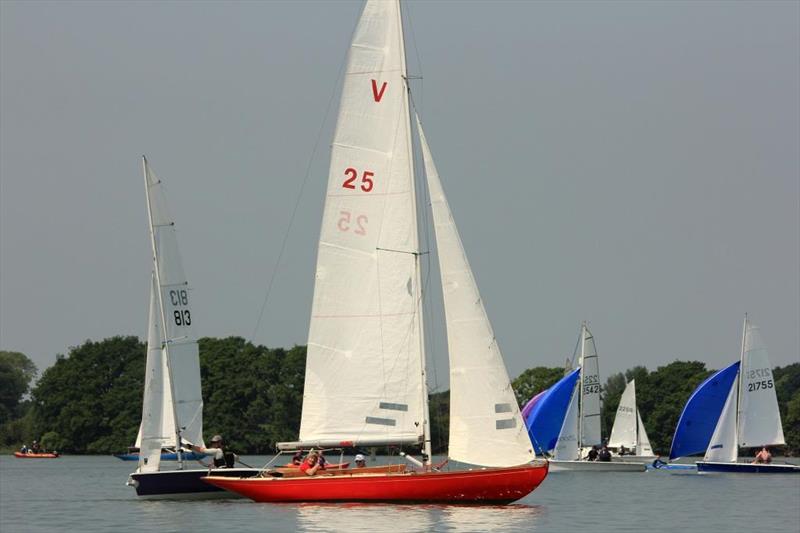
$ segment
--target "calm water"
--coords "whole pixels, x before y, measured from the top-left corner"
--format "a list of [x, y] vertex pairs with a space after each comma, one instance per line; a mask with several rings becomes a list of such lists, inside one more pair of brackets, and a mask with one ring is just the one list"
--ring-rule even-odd
[[[800, 475], [777, 475], [773, 476], [655, 472], [614, 474], [552, 473], [538, 489], [516, 505], [499, 507], [287, 504], [258, 504], [245, 500], [193, 502], [187, 501], [138, 501], [133, 490], [124, 484], [134, 463], [120, 461], [112, 457], [65, 457], [55, 460], [19, 460], [9, 456], [0, 456], [0, 529], [3, 533], [47, 531], [108, 531], [124, 529], [148, 532], [193, 531], [342, 531], [353, 532], [450, 531], [627, 532], [719, 531], [800, 532]], [[244, 457], [248, 464], [264, 464], [265, 458]]]

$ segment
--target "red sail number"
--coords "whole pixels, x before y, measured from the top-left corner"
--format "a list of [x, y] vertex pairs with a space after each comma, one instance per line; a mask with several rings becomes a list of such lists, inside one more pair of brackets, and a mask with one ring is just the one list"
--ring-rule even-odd
[[382, 86], [379, 91], [376, 79], [372, 79], [372, 90], [374, 99], [376, 103], [380, 102], [385, 91], [387, 87], [387, 82], [383, 82]]
[[[343, 183], [342, 187], [348, 189], [355, 189], [356, 187], [355, 182], [358, 176], [358, 171], [353, 168], [347, 168], [344, 173], [348, 177]], [[369, 192], [373, 189], [374, 185], [372, 177], [374, 177], [374, 172], [368, 171], [364, 171], [362, 175], [360, 189], [365, 192]]]

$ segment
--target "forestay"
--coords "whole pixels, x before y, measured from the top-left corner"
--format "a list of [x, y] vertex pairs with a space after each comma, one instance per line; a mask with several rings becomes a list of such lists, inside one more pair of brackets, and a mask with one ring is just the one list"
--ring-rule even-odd
[[174, 223], [167, 210], [161, 182], [152, 172], [144, 159], [145, 178], [151, 229], [151, 235], [159, 300], [158, 307], [160, 322], [163, 326], [163, 338], [164, 346], [176, 421], [183, 441], [202, 446], [202, 413], [203, 405], [200, 378], [198, 346], [192, 331], [194, 316], [191, 310], [191, 296], [179, 253]]
[[153, 273], [150, 296], [150, 306], [148, 318], [148, 330], [147, 349], [142, 416], [137, 443], [139, 450], [139, 463], [138, 468], [140, 472], [150, 472], [159, 470], [161, 451], [164, 446], [174, 446], [176, 438], [173, 409], [164, 354], [161, 330], [159, 326], [160, 314], [158, 307], [156, 279]]
[[583, 448], [602, 444], [601, 434], [600, 383], [598, 359], [594, 338], [588, 328], [584, 325], [582, 329], [581, 367], [582, 373], [580, 424], [580, 443]]
[[715, 428], [704, 457], [704, 461], [727, 462], [736, 462], [738, 455], [736, 421], [736, 399], [738, 379], [735, 379], [731, 386], [721, 414]]
[[309, 333], [305, 386], [299, 443], [282, 443], [287, 446], [314, 443], [384, 443], [421, 442], [425, 416], [420, 294], [417, 263], [419, 253], [401, 17], [398, 2], [367, 1], [350, 48], [334, 140], [318, 251], [315, 285]]
[[450, 365], [450, 406], [449, 455], [451, 459], [467, 463], [486, 466], [512, 466], [530, 462], [534, 455], [526, 427], [522, 420], [519, 409], [499, 347], [484, 307], [418, 117], [417, 124], [429, 190], [442, 284]]
[[758, 327], [745, 320], [739, 404], [739, 416], [738, 433], [739, 445], [743, 447], [755, 447], [785, 444], [772, 371], [767, 352]]

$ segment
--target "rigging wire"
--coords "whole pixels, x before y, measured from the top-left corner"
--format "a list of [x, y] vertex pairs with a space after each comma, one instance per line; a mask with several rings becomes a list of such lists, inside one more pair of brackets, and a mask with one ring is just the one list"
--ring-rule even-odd
[[[273, 286], [275, 278], [283, 256], [304, 191], [310, 175], [313, 162], [336, 95], [338, 87], [342, 78], [349, 52], [349, 46], [345, 52], [341, 61], [338, 73], [326, 109], [323, 119], [318, 130], [314, 144], [306, 166], [306, 171], [293, 207], [286, 230], [283, 236], [282, 243], [268, 282], [264, 299], [261, 306], [256, 324], [250, 339], [251, 344], [255, 342], [255, 338], [261, 323]], [[355, 24], [351, 32], [351, 41], [356, 28]]]

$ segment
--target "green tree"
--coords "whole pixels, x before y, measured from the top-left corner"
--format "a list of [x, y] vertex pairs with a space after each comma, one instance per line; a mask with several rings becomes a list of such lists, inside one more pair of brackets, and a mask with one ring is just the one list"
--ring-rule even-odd
[[512, 385], [519, 405], [523, 407], [525, 403], [538, 393], [550, 387], [564, 376], [564, 368], [535, 367], [526, 370], [520, 374], [517, 378], [512, 381]]
[[37, 369], [34, 363], [23, 353], [8, 351], [0, 351], [0, 425], [17, 418], [22, 414], [19, 409], [22, 399], [29, 391], [30, 383], [35, 377]]

